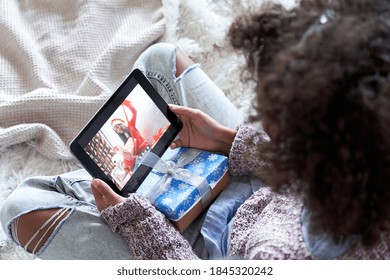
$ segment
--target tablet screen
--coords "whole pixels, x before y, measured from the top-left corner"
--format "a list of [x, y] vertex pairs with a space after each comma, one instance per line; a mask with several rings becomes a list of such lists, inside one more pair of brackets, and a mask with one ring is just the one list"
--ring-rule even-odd
[[152, 151], [161, 156], [177, 134], [180, 128], [180, 122], [177, 118], [169, 109], [167, 105], [145, 78], [139, 70], [131, 74], [118, 90], [87, 125], [70, 146], [73, 153], [90, 173], [94, 177], [103, 179], [111, 185], [115, 191], [123, 195], [135, 191], [151, 169], [140, 164], [146, 153]]

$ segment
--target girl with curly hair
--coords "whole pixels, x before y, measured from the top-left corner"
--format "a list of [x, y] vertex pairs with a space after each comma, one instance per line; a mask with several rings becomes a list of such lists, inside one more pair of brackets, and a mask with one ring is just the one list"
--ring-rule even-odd
[[[237, 110], [219, 95], [215, 99], [216, 88], [190, 59], [174, 47], [160, 44], [152, 46], [142, 57], [153, 63], [153, 70], [142, 69], [161, 90], [170, 88], [171, 108], [183, 121], [184, 127], [170, 148], [186, 146], [229, 154], [229, 171], [236, 179], [247, 175], [259, 178], [265, 183], [256, 192], [243, 195], [236, 188], [225, 208], [216, 208], [212, 205], [205, 216], [213, 209], [221, 212], [222, 217], [213, 227], [226, 227], [218, 239], [204, 239], [204, 246], [216, 249], [208, 243], [223, 244], [220, 254], [209, 254], [208, 257], [228, 256], [253, 259], [390, 259], [390, 189], [388, 185], [390, 181], [390, 3], [386, 0], [305, 0], [296, 8], [289, 10], [277, 5], [270, 5], [257, 14], [241, 17], [232, 25], [229, 35], [233, 47], [245, 54], [248, 62], [247, 72], [256, 83], [256, 113], [247, 123], [237, 116]], [[200, 255], [194, 241], [184, 233], [184, 237], [144, 198], [138, 194], [132, 194], [127, 198], [119, 197], [102, 181], [94, 179], [91, 185], [97, 209], [112, 231], [119, 233], [130, 248], [131, 257], [142, 259], [197, 259]], [[40, 211], [20, 215], [18, 211], [9, 211], [23, 196], [12, 195], [2, 216], [3, 226], [9, 228], [10, 234], [24, 246], [28, 239], [40, 250], [43, 246], [32, 237], [38, 220], [42, 223], [56, 214]], [[94, 242], [102, 238], [102, 254], [106, 252], [105, 243], [109, 244], [117, 257], [126, 257], [119, 239], [110, 238], [100, 228], [99, 222], [95, 220]], [[197, 84], [201, 80], [207, 83], [206, 91], [173, 94], [188, 87], [174, 85], [188, 78], [188, 73], [196, 76]], [[160, 73], [155, 72], [157, 62], [166, 59], [167, 63], [172, 62], [172, 50], [176, 61], [173, 82]], [[222, 101], [225, 107], [211, 110], [209, 105], [218, 106]], [[62, 223], [66, 219], [59, 216], [55, 223]], [[74, 210], [69, 209], [60, 213], [65, 216]], [[222, 215], [222, 211], [230, 211], [229, 218]], [[265, 131], [255, 129], [259, 123]], [[227, 189], [219, 196], [225, 197]], [[33, 217], [35, 224], [29, 228]], [[55, 246], [61, 246], [54, 238]], [[163, 48], [171, 51], [162, 53]], [[96, 253], [96, 246], [90, 250]], [[238, 200], [242, 196], [245, 202]]]
[[[252, 174], [264, 180], [269, 187], [262, 187], [242, 205], [236, 214], [230, 237], [230, 255], [248, 258], [270, 259], [341, 258], [364, 259], [389, 259], [390, 179], [390, 5], [388, 1], [365, 1], [361, 0], [329, 1], [302, 1], [300, 7], [290, 11], [285, 10], [280, 6], [270, 6], [259, 14], [240, 18], [231, 26], [230, 35], [232, 45], [247, 56], [248, 70], [256, 82], [257, 114], [251, 118], [251, 122], [261, 122], [265, 132], [256, 132], [249, 124], [244, 124], [234, 131], [221, 127], [201, 111], [177, 106], [170, 107], [184, 120], [185, 128], [173, 147], [190, 145], [194, 147], [229, 153], [230, 171], [233, 175]], [[125, 223], [114, 222], [121, 208], [138, 208], [134, 197], [117, 206], [103, 210], [102, 217], [118, 231]], [[188, 256], [172, 244], [169, 257], [183, 258]], [[105, 196], [105, 188], [97, 181], [93, 183], [96, 196]], [[210, 142], [204, 147], [205, 139]]]

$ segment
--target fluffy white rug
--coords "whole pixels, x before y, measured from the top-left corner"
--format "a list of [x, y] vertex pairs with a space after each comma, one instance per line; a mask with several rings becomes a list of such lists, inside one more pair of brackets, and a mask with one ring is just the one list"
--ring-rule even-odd
[[[180, 47], [196, 61], [201, 63], [203, 69], [225, 93], [236, 106], [245, 113], [249, 112], [253, 93], [251, 85], [241, 84], [239, 77], [245, 62], [243, 57], [232, 51], [226, 39], [226, 33], [230, 25], [236, 16], [240, 14], [254, 12], [260, 9], [263, 4], [271, 1], [257, 0], [246, 0], [242, 1], [230, 0], [200, 0], [196, 1], [186, 0], [179, 1], [175, 0], [163, 0], [163, 10], [166, 20], [166, 32], [161, 41], [174, 43]], [[51, 175], [60, 174], [80, 167], [74, 160], [50, 160], [41, 155], [38, 151], [26, 143], [0, 150], [0, 208], [6, 198], [17, 186], [25, 178], [36, 175]], [[13, 244], [6, 236], [0, 227], [0, 259], [34, 259], [35, 257], [28, 254]], [[298, 4], [294, 0], [274, 0], [270, 2], [282, 3], [286, 8], [291, 8]]]

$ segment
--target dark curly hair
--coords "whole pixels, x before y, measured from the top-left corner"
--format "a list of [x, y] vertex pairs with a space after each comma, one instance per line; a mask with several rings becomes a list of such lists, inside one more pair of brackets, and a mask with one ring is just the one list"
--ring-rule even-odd
[[310, 229], [315, 232], [329, 232], [337, 242], [351, 235], [360, 235], [363, 245], [372, 245], [378, 240], [380, 231], [390, 218], [390, 33], [390, 1], [386, 0], [304, 0], [299, 7], [289, 10], [277, 5], [269, 6], [258, 14], [240, 17], [232, 26], [229, 33], [231, 44], [246, 55], [248, 68], [256, 82], [257, 106], [257, 115], [252, 117], [253, 121], [260, 121], [271, 139], [267, 152], [275, 175], [268, 182], [276, 192], [295, 185], [304, 196], [306, 205], [315, 213], [316, 224]]

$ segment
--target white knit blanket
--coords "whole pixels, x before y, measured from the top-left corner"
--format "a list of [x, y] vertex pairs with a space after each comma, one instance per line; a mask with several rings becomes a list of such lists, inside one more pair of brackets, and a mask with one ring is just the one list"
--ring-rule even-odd
[[0, 88], [1, 92], [0, 117], [1, 122], [0, 135], [0, 148], [19, 143], [30, 142], [39, 151], [48, 158], [71, 158], [67, 146], [71, 140], [102, 103], [116, 88], [129, 72], [134, 61], [144, 48], [162, 36], [165, 29], [160, 0], [110, 1], [83, 1], [77, 0], [65, 1], [37, 0], [39, 1], [2, 1], [1, 14], [1, 37]]
[[[252, 88], [241, 83], [239, 77], [245, 60], [230, 48], [225, 35], [231, 23], [238, 14], [257, 11], [265, 0], [246, 0], [242, 1], [228, 0], [134, 0], [130, 1], [82, 0], [55, 1], [51, 0], [17, 1], [0, 0], [0, 153], [0, 208], [6, 198], [23, 179], [35, 175], [53, 175], [69, 171], [79, 167], [69, 153], [68, 144], [94, 113], [115, 90], [129, 73], [135, 60], [146, 47], [156, 41], [164, 41], [176, 44], [195, 60], [201, 63], [202, 67], [238, 108], [247, 113], [251, 105]], [[0, 259], [23, 259], [34, 258], [17, 247], [6, 237], [0, 226]], [[294, 0], [273, 0], [289, 7], [296, 5]]]

